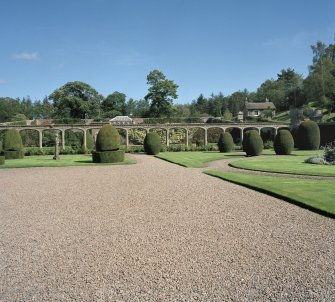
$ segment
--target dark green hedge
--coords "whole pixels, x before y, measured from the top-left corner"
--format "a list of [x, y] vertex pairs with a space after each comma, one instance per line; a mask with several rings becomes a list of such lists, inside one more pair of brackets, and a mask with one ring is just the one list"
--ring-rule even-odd
[[243, 144], [242, 142], [243, 150], [244, 151], [245, 151], [247, 156], [257, 156], [261, 154], [263, 150], [263, 143], [262, 139], [257, 130], [248, 130], [244, 135]]
[[223, 132], [225, 133], [221, 133], [219, 139], [218, 143], [218, 147], [220, 152], [231, 152], [233, 149], [234, 151], [234, 142], [232, 137], [230, 133], [228, 132]]
[[294, 145], [294, 141], [292, 135], [290, 131], [286, 129], [281, 129], [283, 130], [279, 130], [275, 138], [274, 143], [274, 149], [277, 155], [289, 155], [293, 151]]
[[115, 150], [113, 151], [105, 151], [99, 152], [101, 151], [92, 152], [92, 158], [94, 163], [110, 163], [123, 162], [124, 160], [124, 150]]
[[4, 156], [0, 156], [0, 165], [6, 164], [5, 163], [5, 157]]
[[24, 156], [24, 152], [23, 150], [19, 151], [10, 151], [4, 150], [3, 153], [5, 157], [5, 159], [22, 159]]
[[314, 121], [308, 120], [303, 122], [299, 125], [299, 126], [295, 134], [296, 136], [296, 145], [299, 149], [304, 150], [318, 150], [320, 146], [320, 133], [319, 126]]
[[147, 154], [151, 155], [155, 155], [159, 153], [161, 148], [161, 141], [159, 135], [155, 132], [151, 132], [147, 134], [144, 140], [144, 150]]
[[3, 150], [10, 151], [22, 151], [23, 149], [22, 139], [18, 130], [14, 129], [10, 129], [6, 130], [3, 143]]
[[118, 132], [116, 128], [111, 125], [104, 125], [100, 130], [98, 133], [96, 143], [96, 151], [109, 151], [118, 150], [120, 147], [120, 137]]

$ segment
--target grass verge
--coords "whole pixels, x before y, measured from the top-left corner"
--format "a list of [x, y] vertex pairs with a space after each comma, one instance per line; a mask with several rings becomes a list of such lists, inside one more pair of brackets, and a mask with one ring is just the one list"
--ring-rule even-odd
[[303, 161], [309, 156], [315, 154], [320, 154], [320, 151], [309, 152], [309, 154], [305, 151], [296, 151], [294, 155], [284, 156], [277, 156], [257, 157], [239, 160], [230, 163], [230, 166], [241, 169], [261, 171], [270, 172], [290, 174], [310, 175], [319, 176], [335, 176], [335, 165], [322, 165], [308, 164]]
[[204, 173], [238, 184], [242, 185], [273, 196], [277, 197], [326, 216], [335, 218], [335, 192], [333, 189], [335, 185], [335, 180], [317, 180], [267, 176], [253, 175], [249, 175], [238, 173], [207, 170]]
[[20, 168], [43, 167], [57, 167], [80, 166], [91, 166], [112, 165], [129, 164], [134, 163], [126, 158], [124, 162], [120, 163], [108, 164], [97, 164], [92, 162], [92, 155], [61, 155], [61, 160], [58, 161], [54, 160], [52, 155], [46, 155], [44, 156], [27, 156], [22, 159], [18, 159], [6, 160], [4, 165], [0, 165], [0, 169], [11, 168]]
[[206, 162], [218, 160], [227, 158], [236, 157], [241, 157], [245, 153], [237, 152], [231, 153], [227, 153], [213, 152], [210, 151], [206, 152], [167, 152], [159, 153], [156, 157], [185, 167], [196, 168], [200, 168], [204, 167]]

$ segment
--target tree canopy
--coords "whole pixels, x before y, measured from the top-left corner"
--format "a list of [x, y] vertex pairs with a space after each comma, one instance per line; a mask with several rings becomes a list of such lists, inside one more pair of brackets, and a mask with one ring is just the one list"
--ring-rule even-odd
[[73, 82], [69, 82], [54, 91], [48, 98], [53, 101], [54, 111], [54, 115], [59, 118], [79, 118], [83, 119], [87, 117], [94, 117], [99, 116], [100, 108], [103, 97], [93, 88], [89, 85], [82, 82], [77, 81]]
[[153, 70], [148, 74], [147, 79], [147, 84], [151, 86], [148, 90], [148, 94], [145, 96], [145, 100], [150, 101], [150, 108], [149, 112], [151, 117], [170, 117], [173, 112], [173, 100], [178, 97], [177, 92], [178, 85], [171, 80], [166, 79], [165, 75], [161, 71], [157, 70]]

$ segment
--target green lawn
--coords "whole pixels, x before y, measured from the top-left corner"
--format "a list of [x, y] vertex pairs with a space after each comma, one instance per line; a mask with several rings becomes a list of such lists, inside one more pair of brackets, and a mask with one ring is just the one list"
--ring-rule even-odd
[[282, 177], [278, 177], [254, 175], [207, 170], [204, 173], [255, 189], [284, 199], [330, 216], [335, 218], [335, 180], [320, 180], [302, 179]]
[[231, 153], [224, 153], [208, 151], [209, 152], [167, 152], [159, 153], [156, 157], [185, 167], [198, 168], [204, 167], [206, 162], [218, 160], [226, 158], [243, 156], [244, 153], [239, 152]]
[[323, 176], [335, 176], [335, 165], [317, 165], [304, 163], [304, 160], [308, 157], [315, 154], [322, 154], [322, 151], [294, 151], [293, 155], [287, 156], [276, 156], [260, 157], [256, 157], [234, 161], [230, 165], [237, 168], [252, 170], [271, 172], [294, 174], [310, 175]]
[[[96, 164], [92, 162], [92, 155], [61, 155], [61, 160], [57, 161], [53, 159], [53, 155], [46, 155], [44, 156], [27, 156], [22, 159], [18, 159], [6, 160], [4, 165], [0, 165], [0, 169], [7, 168], [18, 168], [41, 167], [59, 167], [76, 166], [80, 166], [105, 165], [107, 164]], [[133, 163], [126, 158], [124, 162], [120, 163], [116, 163], [113, 165], [120, 164], [128, 164]]]

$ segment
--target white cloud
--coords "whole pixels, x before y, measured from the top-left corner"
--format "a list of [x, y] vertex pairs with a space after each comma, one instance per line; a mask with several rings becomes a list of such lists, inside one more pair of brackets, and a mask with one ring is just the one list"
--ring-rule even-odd
[[38, 60], [39, 58], [39, 54], [36, 50], [36, 52], [25, 52], [17, 53], [12, 55], [12, 58], [18, 60]]

